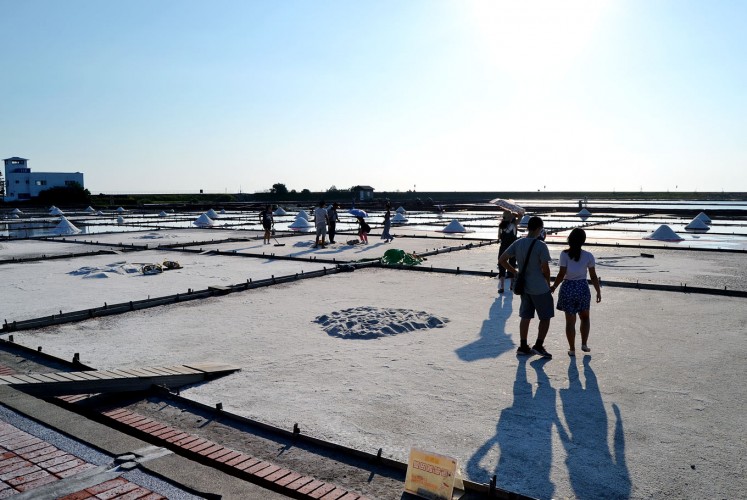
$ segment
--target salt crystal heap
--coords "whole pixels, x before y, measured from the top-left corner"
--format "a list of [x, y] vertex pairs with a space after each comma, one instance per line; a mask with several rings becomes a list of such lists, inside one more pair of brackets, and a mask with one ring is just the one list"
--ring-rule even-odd
[[272, 213], [276, 216], [283, 216], [287, 215], [287, 212], [281, 207], [279, 207]]
[[678, 235], [667, 225], [661, 225], [652, 233], [644, 237], [644, 239], [652, 240], [665, 241], [681, 241], [683, 238]]
[[442, 231], [445, 233], [465, 233], [467, 232], [463, 225], [456, 219], [453, 219]]
[[215, 224], [213, 220], [205, 213], [203, 213], [200, 217], [193, 222], [193, 226], [194, 225], [198, 227], [210, 227], [214, 225]]
[[709, 230], [710, 228], [707, 223], [697, 217], [696, 216], [685, 228], [686, 230], [705, 231]]
[[66, 235], [77, 234], [82, 231], [75, 226], [64, 216], [62, 216], [58, 224], [52, 232], [58, 235]]
[[391, 222], [394, 224], [402, 224], [407, 223], [408, 219], [401, 213], [397, 213], [391, 218]]
[[295, 230], [306, 230], [313, 227], [313, 225], [307, 219], [303, 217], [300, 212], [296, 217], [295, 221], [289, 226], [290, 229]]
[[206, 213], [206, 214], [209, 218], [214, 220], [219, 218], [219, 216], [217, 212], [215, 212], [211, 207]]
[[702, 221], [706, 224], [711, 224], [712, 220], [703, 212], [700, 212], [696, 217], [696, 219], [698, 219]]

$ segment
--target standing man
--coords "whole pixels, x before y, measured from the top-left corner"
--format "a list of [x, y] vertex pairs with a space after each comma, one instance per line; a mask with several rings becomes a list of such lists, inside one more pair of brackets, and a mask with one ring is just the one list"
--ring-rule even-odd
[[330, 244], [335, 244], [336, 224], [339, 220], [337, 209], [339, 208], [339, 203], [334, 202], [332, 206], [328, 211], [328, 226], [329, 240]]
[[[551, 259], [547, 245], [539, 238], [543, 231], [543, 222], [541, 218], [534, 216], [529, 219], [527, 228], [528, 232], [526, 237], [517, 240], [509, 246], [499, 259], [500, 264], [516, 276], [518, 270], [510, 262], [512, 258], [516, 258], [519, 268], [524, 275], [525, 283], [524, 292], [521, 296], [521, 303], [519, 312], [520, 320], [520, 337], [521, 345], [517, 350], [517, 354], [530, 355], [534, 353], [552, 360], [552, 355], [545, 350], [543, 344], [548, 331], [551, 319], [554, 315], [554, 303], [550, 288], [550, 274], [549, 263]], [[536, 342], [531, 349], [528, 345], [528, 335], [530, 322], [534, 318], [535, 310], [539, 319], [538, 334]]]
[[328, 214], [326, 209], [324, 200], [319, 202], [319, 206], [315, 208], [314, 213], [316, 233], [316, 240], [314, 248], [320, 247], [324, 248], [326, 244], [327, 227], [328, 219]]
[[264, 210], [260, 212], [260, 220], [262, 225], [264, 229], [264, 233], [263, 244], [270, 244], [271, 232], [272, 226], [274, 222], [273, 217], [273, 213], [271, 209], [271, 205], [267, 205]]

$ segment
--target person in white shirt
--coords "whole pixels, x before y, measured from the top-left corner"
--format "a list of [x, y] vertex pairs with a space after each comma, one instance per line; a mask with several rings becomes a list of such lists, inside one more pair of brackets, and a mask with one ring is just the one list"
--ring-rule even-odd
[[590, 330], [590, 311], [591, 295], [587, 281], [587, 269], [596, 293], [596, 303], [601, 302], [601, 291], [598, 277], [595, 271], [595, 260], [593, 255], [581, 248], [586, 240], [586, 232], [580, 228], [574, 228], [568, 236], [569, 248], [561, 252], [559, 261], [560, 269], [550, 291], [554, 293], [559, 285], [560, 290], [556, 308], [565, 312], [566, 322], [566, 334], [569, 346], [568, 355], [575, 356], [575, 340], [576, 334], [575, 327], [577, 314], [580, 319], [580, 329], [583, 352], [589, 352], [588, 341]]
[[315, 226], [316, 232], [316, 238], [314, 248], [320, 246], [324, 248], [326, 244], [327, 227], [328, 219], [328, 213], [325, 207], [325, 202], [322, 200], [314, 211]]

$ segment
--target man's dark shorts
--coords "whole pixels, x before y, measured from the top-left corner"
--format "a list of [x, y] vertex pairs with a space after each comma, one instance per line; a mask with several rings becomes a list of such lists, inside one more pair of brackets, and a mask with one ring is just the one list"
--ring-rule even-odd
[[530, 319], [534, 318], [536, 310], [537, 315], [540, 320], [547, 320], [554, 317], [554, 302], [553, 297], [550, 291], [537, 295], [533, 295], [525, 293], [521, 296], [521, 303], [519, 311], [520, 318], [525, 319]]

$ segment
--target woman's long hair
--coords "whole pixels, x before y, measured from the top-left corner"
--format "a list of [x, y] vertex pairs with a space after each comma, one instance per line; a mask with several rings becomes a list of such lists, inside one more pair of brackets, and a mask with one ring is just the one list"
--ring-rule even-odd
[[567, 239], [568, 244], [569, 248], [565, 250], [569, 255], [571, 259], [577, 262], [579, 261], [581, 254], [581, 247], [585, 242], [586, 238], [586, 234], [584, 230], [580, 228], [574, 228], [569, 235]]

